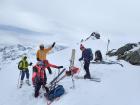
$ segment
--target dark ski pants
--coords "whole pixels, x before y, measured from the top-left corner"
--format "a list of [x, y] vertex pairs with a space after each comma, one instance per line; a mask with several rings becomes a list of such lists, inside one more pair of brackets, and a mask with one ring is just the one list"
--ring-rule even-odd
[[[45, 85], [47, 82], [47, 80], [46, 71], [44, 71], [44, 79]], [[47, 68], [49, 72], [49, 74], [52, 74], [51, 68], [49, 67], [47, 67]]]
[[26, 73], [26, 78], [29, 79], [29, 70], [22, 70], [21, 73], [21, 80], [23, 80], [25, 76]]
[[48, 83], [47, 82], [47, 80], [46, 71], [44, 69], [44, 84]]
[[85, 62], [84, 64], [84, 68], [86, 72], [85, 76], [88, 78], [91, 78], [90, 72], [89, 71], [89, 67], [90, 63], [89, 62]]
[[39, 96], [39, 91], [42, 85], [45, 89], [47, 94], [49, 91], [50, 90], [46, 87], [45, 86], [43, 82], [39, 82], [35, 84], [35, 92], [34, 96], [37, 97]]

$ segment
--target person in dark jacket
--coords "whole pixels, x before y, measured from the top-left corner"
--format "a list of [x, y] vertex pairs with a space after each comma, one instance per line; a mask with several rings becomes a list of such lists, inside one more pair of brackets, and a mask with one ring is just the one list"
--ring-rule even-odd
[[89, 69], [90, 63], [90, 53], [89, 49], [86, 49], [81, 43], [80, 48], [81, 52], [82, 50], [82, 56], [79, 60], [79, 61], [84, 60], [84, 68], [86, 72], [85, 76], [84, 74], [84, 79], [91, 79], [91, 77]]

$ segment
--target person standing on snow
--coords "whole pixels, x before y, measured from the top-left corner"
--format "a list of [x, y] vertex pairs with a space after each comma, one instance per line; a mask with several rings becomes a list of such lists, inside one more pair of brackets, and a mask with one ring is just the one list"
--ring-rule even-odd
[[[45, 61], [46, 59], [46, 57], [49, 52], [49, 50], [50, 52], [55, 45], [55, 41], [51, 46], [52, 47], [45, 48], [43, 44], [40, 45], [40, 49], [37, 51], [36, 55], [37, 61]], [[49, 67], [47, 67], [47, 68], [49, 72], [49, 74], [52, 74], [51, 68]], [[46, 71], [44, 74], [46, 80]]]
[[33, 68], [32, 81], [35, 88], [35, 91], [34, 96], [37, 97], [39, 96], [39, 91], [42, 85], [45, 89], [47, 94], [49, 91], [49, 90], [47, 86], [46, 87], [46, 83], [47, 77], [44, 76], [45, 72], [45, 68], [51, 67], [61, 69], [59, 68], [63, 68], [63, 66], [58, 66], [51, 64], [46, 60], [42, 61], [44, 62], [37, 62], [37, 63]]
[[93, 58], [93, 56], [92, 52], [90, 48], [85, 48], [81, 43], [80, 48], [81, 52], [82, 50], [82, 56], [79, 60], [79, 61], [84, 60], [84, 68], [86, 72], [85, 76], [84, 74], [84, 79], [91, 79], [90, 71], [89, 70], [90, 62]]
[[29, 71], [28, 67], [32, 65], [32, 63], [29, 64], [27, 60], [27, 56], [23, 56], [22, 60], [20, 61], [18, 65], [18, 69], [22, 71], [19, 72], [21, 72], [21, 76], [20, 87], [21, 88], [23, 84], [23, 81], [26, 74], [27, 81], [26, 79], [26, 83], [30, 86], [29, 79]]

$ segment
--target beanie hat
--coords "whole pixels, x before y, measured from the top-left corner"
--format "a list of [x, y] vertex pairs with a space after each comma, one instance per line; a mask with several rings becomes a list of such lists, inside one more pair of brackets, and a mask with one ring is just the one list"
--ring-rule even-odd
[[44, 44], [40, 44], [40, 48], [42, 48], [43, 47], [44, 49]]
[[81, 50], [85, 48], [82, 44], [80, 44], [80, 48]]

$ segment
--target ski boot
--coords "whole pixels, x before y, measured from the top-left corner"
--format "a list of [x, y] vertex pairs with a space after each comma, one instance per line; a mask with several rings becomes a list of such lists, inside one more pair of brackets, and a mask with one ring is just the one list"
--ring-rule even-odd
[[22, 81], [21, 79], [19, 88], [22, 88], [23, 83], [23, 79]]
[[84, 79], [91, 79], [91, 76], [86, 74], [85, 76], [84, 74]]
[[30, 86], [31, 86], [30, 81], [29, 83], [29, 79], [27, 79], [26, 82], [27, 85]]

